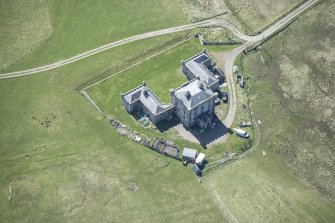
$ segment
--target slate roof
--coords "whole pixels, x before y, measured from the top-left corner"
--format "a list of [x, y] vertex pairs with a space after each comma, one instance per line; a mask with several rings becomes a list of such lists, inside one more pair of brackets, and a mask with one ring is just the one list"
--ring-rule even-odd
[[203, 52], [197, 55], [185, 62], [185, 66], [192, 72], [194, 76], [199, 78], [199, 79], [207, 84], [207, 86], [210, 86], [218, 82], [214, 75], [214, 74], [203, 64], [209, 60], [212, 67], [213, 65], [213, 63], [209, 57], [206, 52]]
[[213, 92], [206, 87], [203, 82], [197, 79], [194, 80], [190, 82], [189, 82], [178, 89], [174, 91], [175, 96], [189, 109], [191, 109], [196, 106], [216, 96]]
[[193, 149], [188, 148], [184, 148], [182, 155], [184, 157], [195, 159], [196, 157], [196, 155], [197, 151]]
[[152, 114], [157, 115], [162, 112], [166, 111], [168, 109], [172, 108], [172, 104], [165, 104], [161, 103], [158, 97], [144, 84], [139, 86], [131, 91], [126, 93], [123, 97], [131, 104], [137, 101], [140, 101], [144, 106], [150, 110]]

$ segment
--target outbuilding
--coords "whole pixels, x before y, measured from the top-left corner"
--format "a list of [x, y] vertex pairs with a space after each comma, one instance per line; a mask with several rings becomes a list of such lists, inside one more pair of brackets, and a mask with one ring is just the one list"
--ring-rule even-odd
[[188, 148], [184, 148], [182, 155], [183, 160], [187, 161], [194, 162], [196, 158], [197, 151], [193, 149]]

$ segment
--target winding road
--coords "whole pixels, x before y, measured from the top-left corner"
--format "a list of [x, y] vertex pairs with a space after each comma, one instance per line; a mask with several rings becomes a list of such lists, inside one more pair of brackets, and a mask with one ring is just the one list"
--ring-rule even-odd
[[[273, 35], [277, 33], [281, 30], [291, 22], [297, 18], [303, 13], [317, 4], [324, 0], [309, 0], [304, 3], [288, 14], [279, 20], [260, 34], [255, 36], [246, 36], [238, 31], [235, 27], [230, 24], [231, 23], [226, 22], [226, 27], [237, 36], [242, 39], [248, 41], [239, 47], [234, 49], [227, 57], [225, 62], [225, 66], [224, 68], [228, 86], [230, 93], [230, 101], [228, 113], [226, 117], [223, 121], [223, 124], [229, 129], [232, 125], [235, 117], [237, 106], [237, 102], [234, 78], [233, 75], [233, 68], [236, 58], [248, 47]], [[227, 135], [225, 135], [211, 142], [209, 145], [219, 144], [226, 140]]]
[[[187, 30], [204, 27], [223, 27], [228, 29], [235, 35], [246, 42], [241, 46], [233, 50], [228, 56], [225, 62], [225, 68], [224, 68], [230, 93], [230, 104], [228, 114], [223, 122], [225, 126], [229, 128], [232, 124], [234, 120], [236, 111], [236, 100], [235, 84], [233, 78], [233, 73], [232, 71], [235, 59], [248, 47], [277, 33], [283, 28], [303, 13], [323, 0], [308, 0], [288, 14], [276, 22], [259, 35], [251, 36], [246, 35], [241, 32], [231, 23], [225, 20], [219, 19], [215, 19], [207, 20], [187, 25], [159, 30], [137, 35], [107, 44], [92, 50], [80, 54], [48, 65], [20, 71], [0, 74], [0, 79], [5, 79], [19, 77], [39, 73], [67, 65], [91, 56], [105, 51], [115, 47], [139, 40]], [[225, 139], [225, 136], [224, 136], [215, 140], [211, 144], [219, 143]]]

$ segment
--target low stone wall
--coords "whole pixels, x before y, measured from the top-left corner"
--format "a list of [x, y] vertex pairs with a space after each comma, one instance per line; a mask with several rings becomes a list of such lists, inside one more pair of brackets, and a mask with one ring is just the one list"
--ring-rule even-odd
[[227, 11], [223, 11], [223, 12], [216, 14], [215, 14], [211, 16], [199, 19], [192, 19], [192, 23], [200, 22], [203, 21], [215, 18], [216, 17], [221, 16], [227, 14]]
[[[179, 161], [183, 161], [182, 160], [180, 157], [176, 157], [164, 152], [154, 148], [152, 147], [153, 140], [141, 134], [137, 133], [125, 126], [120, 122], [116, 119], [114, 117], [108, 116], [107, 120], [116, 131], [119, 135], [126, 137], [130, 140], [131, 140], [144, 146], [156, 152], [164, 155]], [[141, 139], [140, 141], [136, 141], [135, 139], [136, 137], [140, 137]]]

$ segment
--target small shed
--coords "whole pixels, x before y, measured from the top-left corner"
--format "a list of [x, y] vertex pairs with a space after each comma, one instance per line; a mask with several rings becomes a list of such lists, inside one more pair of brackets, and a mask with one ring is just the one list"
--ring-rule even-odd
[[205, 154], [201, 153], [197, 156], [197, 157], [195, 161], [196, 164], [201, 165], [205, 159]]
[[201, 174], [202, 171], [195, 163], [192, 167], [192, 171], [196, 174], [198, 175]]
[[188, 148], [184, 148], [182, 155], [183, 160], [194, 162], [196, 158], [197, 151], [193, 149]]

